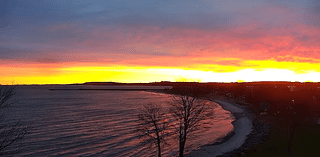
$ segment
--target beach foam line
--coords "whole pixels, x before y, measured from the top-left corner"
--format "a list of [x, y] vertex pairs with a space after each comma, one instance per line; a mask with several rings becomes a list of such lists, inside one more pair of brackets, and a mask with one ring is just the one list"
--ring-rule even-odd
[[188, 157], [212, 157], [224, 154], [225, 153], [232, 151], [237, 148], [241, 147], [244, 143], [247, 137], [250, 133], [252, 129], [252, 123], [250, 119], [246, 116], [243, 108], [235, 104], [227, 102], [223, 100], [213, 100], [216, 102], [224, 109], [230, 111], [236, 118], [237, 119], [231, 123], [234, 127], [234, 135], [231, 137], [226, 141], [220, 144], [216, 145], [210, 145], [204, 146], [197, 150], [195, 150], [186, 155]]

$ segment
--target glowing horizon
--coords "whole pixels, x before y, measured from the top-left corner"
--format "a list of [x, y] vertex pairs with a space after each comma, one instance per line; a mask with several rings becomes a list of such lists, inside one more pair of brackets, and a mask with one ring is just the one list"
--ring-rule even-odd
[[[133, 83], [144, 83], [165, 81], [178, 82], [246, 82], [269, 81], [307, 82], [320, 82], [320, 74], [319, 70], [311, 68], [318, 66], [308, 63], [298, 63], [298, 64], [283, 62], [265, 61], [261, 61], [260, 66], [255, 68], [227, 66], [220, 67], [216, 66], [213, 70], [205, 66], [201, 67], [199, 66], [179, 67], [159, 67], [137, 66], [92, 66], [60, 67], [52, 68], [44, 66], [36, 67], [10, 67], [2, 69], [6, 76], [0, 78], [0, 83], [4, 85], [19, 84], [67, 84], [91, 82], [110, 82]], [[265, 62], [271, 63], [280, 64], [272, 68], [265, 68]], [[303, 65], [311, 67], [308, 71], [306, 70], [302, 71], [300, 69]], [[248, 61], [243, 64], [253, 63], [257, 64], [257, 61]], [[277, 67], [282, 67], [280, 65], [286, 65], [281, 68], [274, 68]], [[291, 66], [290, 68], [286, 68], [286, 66]], [[221, 69], [225, 69], [225, 71], [220, 71]], [[51, 70], [46, 70], [47, 67]]]

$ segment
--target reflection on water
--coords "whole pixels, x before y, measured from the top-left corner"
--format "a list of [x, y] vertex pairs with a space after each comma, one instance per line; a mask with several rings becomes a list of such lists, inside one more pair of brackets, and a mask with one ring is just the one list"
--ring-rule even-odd
[[[123, 156], [153, 156], [156, 150], [151, 150], [138, 144], [140, 141], [135, 131], [137, 116], [139, 109], [143, 104], [152, 103], [157, 103], [165, 105], [170, 98], [165, 94], [137, 91], [63, 91], [48, 91], [52, 86], [18, 86], [15, 99], [20, 100], [11, 107], [7, 114], [10, 122], [16, 119], [26, 123], [32, 122], [33, 126], [32, 133], [23, 141], [12, 146], [13, 150], [17, 144], [22, 144], [22, 152], [18, 155], [27, 156]], [[196, 139], [188, 143], [192, 149], [202, 145], [207, 144], [212, 142], [216, 139], [230, 132], [233, 128], [231, 124], [232, 118], [229, 112], [217, 106], [215, 118], [211, 127], [202, 129]], [[176, 141], [171, 141], [172, 145], [164, 148], [163, 155], [167, 156], [178, 150]]]

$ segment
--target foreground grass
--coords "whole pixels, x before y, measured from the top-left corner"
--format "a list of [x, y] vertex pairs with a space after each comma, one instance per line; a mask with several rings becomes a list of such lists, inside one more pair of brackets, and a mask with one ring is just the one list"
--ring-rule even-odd
[[285, 156], [302, 157], [306, 156], [311, 157], [316, 156], [320, 156], [320, 151], [319, 147], [320, 139], [320, 125], [313, 125], [309, 124], [301, 126], [295, 130], [294, 135], [292, 142], [291, 154], [289, 154], [287, 150], [289, 137], [287, 128], [285, 124], [272, 124], [268, 139], [261, 145], [255, 148], [252, 148], [243, 154], [242, 156], [257, 157], [255, 156], [264, 157], [271, 157], [269, 156], [276, 157]]
[[281, 157], [285, 156], [296, 157], [320, 157], [320, 125], [307, 123], [301, 125], [297, 128], [295, 130], [293, 137], [291, 150], [291, 154], [288, 153], [288, 148], [289, 134], [287, 124], [283, 121], [276, 117], [270, 115], [259, 117], [259, 110], [251, 104], [235, 101], [238, 105], [244, 106], [257, 116], [257, 118], [261, 119], [267, 122], [271, 125], [270, 131], [267, 140], [262, 144], [252, 148], [244, 152], [240, 155], [235, 156], [259, 157]]

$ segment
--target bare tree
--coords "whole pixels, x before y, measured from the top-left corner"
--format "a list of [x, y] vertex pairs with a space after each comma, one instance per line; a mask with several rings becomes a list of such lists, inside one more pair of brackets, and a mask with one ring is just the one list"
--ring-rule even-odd
[[158, 153], [158, 157], [161, 157], [161, 149], [165, 143], [166, 144], [165, 138], [171, 134], [169, 130], [168, 129], [169, 124], [162, 109], [159, 106], [151, 104], [147, 104], [149, 105], [144, 105], [144, 106], [141, 110], [142, 113], [138, 115], [138, 121], [139, 125], [138, 126], [138, 130], [142, 133], [140, 137], [144, 138], [144, 144], [150, 144], [150, 146], [155, 145], [157, 148]]
[[10, 151], [6, 151], [6, 147], [7, 148], [14, 143], [18, 141], [23, 139], [28, 133], [29, 127], [27, 126], [22, 126], [20, 122], [18, 122], [14, 124], [9, 124], [5, 123], [5, 110], [11, 105], [16, 102], [12, 100], [12, 98], [15, 94], [14, 87], [4, 86], [0, 86], [0, 156], [8, 154], [11, 155], [18, 153], [19, 150]]
[[213, 106], [208, 103], [208, 102], [203, 100], [196, 97], [191, 93], [187, 93], [187, 90], [180, 90], [184, 92], [172, 94], [172, 102], [170, 102], [171, 108], [170, 107], [170, 112], [176, 121], [176, 132], [178, 133], [179, 145], [179, 157], [183, 157], [185, 148], [186, 142], [188, 138], [192, 133], [193, 132], [197, 130], [201, 127], [204, 127], [205, 123], [204, 120], [208, 119], [213, 117]]

